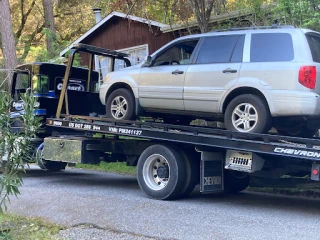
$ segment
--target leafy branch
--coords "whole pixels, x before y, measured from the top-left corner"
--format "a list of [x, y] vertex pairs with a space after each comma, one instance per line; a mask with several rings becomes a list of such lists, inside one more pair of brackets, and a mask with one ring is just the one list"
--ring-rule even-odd
[[10, 112], [12, 104], [12, 100], [10, 94], [6, 92], [0, 92], [0, 166], [2, 166], [2, 175], [0, 175], [0, 216], [7, 208], [7, 203], [10, 203], [10, 196], [16, 196], [20, 193], [19, 188], [23, 182], [22, 176], [25, 171], [26, 167], [25, 163], [31, 160], [32, 156], [32, 147], [31, 140], [36, 137], [36, 133], [41, 126], [40, 119], [34, 113], [37, 99], [27, 93], [20, 95], [24, 103], [24, 112], [21, 116], [21, 119], [14, 119], [10, 118]]

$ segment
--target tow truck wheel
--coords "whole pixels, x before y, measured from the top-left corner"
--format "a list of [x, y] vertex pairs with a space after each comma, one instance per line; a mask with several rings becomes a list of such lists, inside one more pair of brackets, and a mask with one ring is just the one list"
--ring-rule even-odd
[[111, 93], [107, 99], [106, 104], [106, 114], [108, 118], [112, 118], [118, 120], [133, 120], [134, 116], [135, 116], [134, 105], [135, 105], [134, 101], [134, 97], [128, 89], [122, 88], [119, 89], [115, 90]]
[[199, 157], [195, 154], [192, 152], [185, 152], [181, 151], [182, 154], [185, 159], [186, 169], [186, 179], [185, 184], [180, 195], [180, 197], [187, 197], [194, 189], [197, 184], [199, 184], [200, 178], [200, 162], [196, 160], [199, 158], [200, 160], [200, 155]]
[[244, 190], [249, 186], [250, 182], [250, 177], [247, 173], [236, 171], [229, 170], [225, 170], [224, 175], [224, 192], [226, 193], [230, 193], [232, 194], [240, 192]]
[[53, 171], [59, 171], [65, 169], [65, 168], [67, 164], [68, 163], [62, 162], [49, 161], [44, 159], [43, 158], [43, 144], [42, 144], [37, 148], [36, 153], [36, 160], [39, 167], [44, 170]]
[[186, 182], [187, 174], [185, 160], [183, 156], [180, 151], [168, 146], [160, 145], [152, 145], [145, 149], [141, 155], [138, 161], [137, 168], [137, 175], [138, 183], [140, 187], [146, 194], [152, 198], [156, 199], [167, 200], [177, 198], [186, 190]]

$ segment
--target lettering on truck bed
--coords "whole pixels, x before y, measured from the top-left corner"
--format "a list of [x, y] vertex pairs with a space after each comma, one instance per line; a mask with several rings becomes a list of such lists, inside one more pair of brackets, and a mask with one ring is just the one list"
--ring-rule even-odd
[[142, 131], [140, 130], [131, 129], [125, 128], [109, 127], [109, 132], [114, 133], [120, 133], [129, 135], [140, 136], [142, 133]]
[[291, 155], [304, 156], [312, 157], [316, 158], [320, 158], [320, 153], [318, 152], [311, 151], [299, 150], [287, 148], [283, 148], [277, 147], [274, 150], [274, 152], [279, 153], [283, 153]]

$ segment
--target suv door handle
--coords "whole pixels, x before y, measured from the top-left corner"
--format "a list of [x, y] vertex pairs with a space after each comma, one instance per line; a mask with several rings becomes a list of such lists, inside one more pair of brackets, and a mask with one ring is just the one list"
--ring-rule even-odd
[[171, 73], [175, 75], [179, 74], [183, 74], [184, 72], [185, 71], [176, 70]]
[[237, 73], [237, 70], [235, 69], [231, 69], [229, 68], [222, 71], [224, 73]]

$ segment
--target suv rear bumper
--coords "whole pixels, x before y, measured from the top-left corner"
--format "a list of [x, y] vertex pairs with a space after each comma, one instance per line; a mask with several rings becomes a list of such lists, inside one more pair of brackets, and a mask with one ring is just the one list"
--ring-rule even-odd
[[291, 92], [285, 91], [270, 91], [270, 96], [273, 108], [270, 106], [271, 115], [275, 117], [282, 116], [315, 116], [320, 115], [320, 97], [318, 94], [311, 92], [304, 92], [298, 91], [300, 92], [289, 91]]

